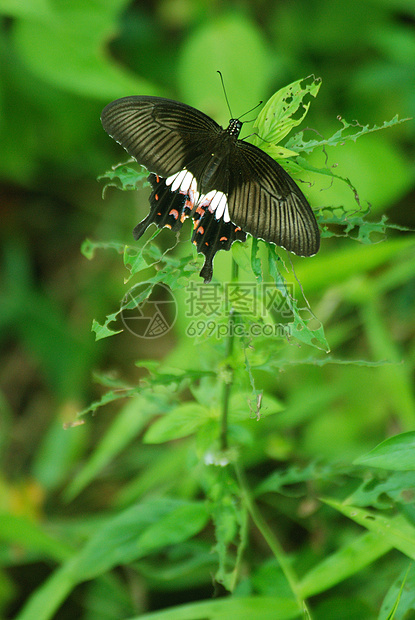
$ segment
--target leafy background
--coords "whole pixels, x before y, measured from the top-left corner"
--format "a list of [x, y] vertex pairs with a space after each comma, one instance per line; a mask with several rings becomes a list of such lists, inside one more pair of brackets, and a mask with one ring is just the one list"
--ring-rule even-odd
[[[187, 338], [185, 316], [157, 343], [135, 339], [127, 332], [96, 342], [90, 326], [116, 310], [130, 284], [121, 258], [112, 250], [98, 250], [90, 261], [79, 251], [84, 239], [131, 244], [131, 231], [147, 208], [147, 193], [108, 191], [103, 201], [97, 177], [125, 156], [100, 128], [99, 114], [108, 101], [131, 93], [169, 96], [200, 108], [226, 126], [228, 114], [216, 69], [222, 70], [233, 113], [238, 116], [288, 83], [313, 73], [324, 80], [302, 127], [308, 140], [333, 135], [341, 126], [336, 116], [374, 126], [394, 117], [415, 117], [415, 12], [412, 0], [352, 0], [346, 5], [328, 0], [253, 3], [168, 0], [142, 3], [123, 0], [0, 0], [0, 161], [2, 225], [1, 344], [0, 614], [6, 618], [129, 618], [169, 608], [169, 617], [299, 618], [298, 602], [305, 597], [312, 618], [400, 618], [414, 611], [415, 576], [409, 566], [415, 555], [413, 431], [414, 423], [414, 234], [391, 228], [385, 241], [369, 244], [341, 235], [323, 239], [320, 253], [313, 259], [292, 259], [296, 275], [315, 315], [323, 323], [331, 354], [277, 339], [261, 343], [252, 373], [257, 390], [265, 391], [262, 419], [253, 419], [245, 396], [249, 387], [242, 348], [234, 351], [235, 381], [228, 440], [239, 455], [234, 468], [206, 464], [206, 451], [218, 434], [222, 383], [227, 370], [226, 343]], [[413, 229], [415, 124], [411, 121], [305, 156], [310, 166], [330, 166], [353, 183], [363, 207], [371, 205], [369, 220], [379, 221], [384, 214], [399, 227]], [[345, 184], [312, 174], [307, 194], [316, 210], [334, 206], [356, 211], [355, 196]], [[67, 428], [79, 412], [103, 398], [109, 402], [81, 425]], [[231, 254], [222, 252], [215, 261], [215, 277], [229, 278]], [[163, 251], [172, 245], [164, 231], [159, 238]], [[389, 436], [393, 442], [367, 454]]]

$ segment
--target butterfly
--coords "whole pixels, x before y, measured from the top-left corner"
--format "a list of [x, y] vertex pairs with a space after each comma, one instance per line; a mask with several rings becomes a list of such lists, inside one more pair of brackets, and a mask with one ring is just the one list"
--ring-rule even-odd
[[231, 119], [226, 130], [204, 113], [183, 103], [164, 98], [148, 96], [129, 96], [111, 102], [102, 110], [101, 121], [105, 131], [150, 172], [149, 180], [152, 188], [149, 214], [134, 229], [134, 238], [138, 240], [153, 222], [160, 228], [166, 227], [179, 231], [187, 217], [192, 217], [194, 221], [192, 241], [206, 258], [200, 274], [205, 283], [210, 282], [213, 272], [213, 260], [217, 251], [230, 249], [234, 241], [245, 241], [248, 233], [255, 237], [282, 247], [300, 256], [311, 256], [318, 252], [320, 242], [319, 229], [313, 212], [301, 190], [285, 170], [260, 148], [238, 138], [243, 124], [239, 119]]

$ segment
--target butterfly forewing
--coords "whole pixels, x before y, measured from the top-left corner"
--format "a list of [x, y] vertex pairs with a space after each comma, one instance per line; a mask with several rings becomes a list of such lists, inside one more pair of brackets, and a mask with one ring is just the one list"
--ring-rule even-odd
[[214, 120], [192, 107], [167, 99], [143, 96], [132, 96], [117, 100], [107, 105], [102, 112], [101, 118], [104, 129], [132, 155], [137, 161], [151, 172], [166, 177], [188, 167], [190, 163], [206, 159], [207, 150], [222, 129]]

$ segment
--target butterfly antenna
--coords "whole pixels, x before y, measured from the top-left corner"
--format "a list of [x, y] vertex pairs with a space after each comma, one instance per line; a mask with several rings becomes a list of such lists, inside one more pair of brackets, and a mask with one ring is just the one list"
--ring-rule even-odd
[[226, 91], [223, 78], [221, 71], [217, 70], [219, 71], [217, 71], [220, 77], [223, 90], [225, 98], [231, 118], [233, 118], [232, 112], [230, 107]]
[[239, 117], [239, 120], [244, 116], [248, 114], [253, 111], [261, 105], [262, 105], [263, 101], [260, 101], [259, 103], [255, 105], [252, 109], [249, 110]]

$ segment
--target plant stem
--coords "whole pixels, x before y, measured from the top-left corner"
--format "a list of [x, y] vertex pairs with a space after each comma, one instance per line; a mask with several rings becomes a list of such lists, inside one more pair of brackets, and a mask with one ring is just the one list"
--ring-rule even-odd
[[[227, 361], [226, 368], [226, 374], [224, 382], [223, 395], [223, 402], [221, 422], [220, 441], [220, 449], [225, 451], [228, 447], [228, 441], [227, 437], [229, 404], [233, 383], [234, 371], [232, 366], [229, 362], [233, 352], [234, 340], [235, 311], [232, 306], [229, 310], [228, 329], [225, 357]], [[238, 280], [238, 265], [233, 258], [232, 261], [232, 272], [231, 281], [234, 282]]]
[[238, 463], [234, 463], [237, 477], [240, 487], [242, 496], [253, 521], [267, 543], [278, 562], [288, 582], [300, 609], [302, 609], [305, 617], [310, 617], [307, 607], [305, 602], [299, 594], [298, 581], [297, 577], [278, 540], [263, 518], [256, 505], [252, 497], [242, 469]]

